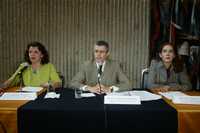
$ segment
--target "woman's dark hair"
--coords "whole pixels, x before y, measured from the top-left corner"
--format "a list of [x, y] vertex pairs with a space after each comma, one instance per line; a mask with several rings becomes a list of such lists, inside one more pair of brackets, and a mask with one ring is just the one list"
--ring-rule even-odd
[[176, 54], [177, 56], [177, 51], [176, 47], [172, 44], [168, 42], [165, 42], [161, 44], [159, 48], [159, 53], [161, 53], [163, 48], [167, 45], [169, 45], [173, 48], [175, 56]]
[[29, 43], [27, 46], [24, 57], [25, 61], [27, 61], [30, 65], [31, 63], [29, 56], [29, 51], [30, 47], [37, 47], [39, 51], [43, 54], [43, 56], [41, 60], [41, 64], [45, 64], [49, 63], [49, 55], [46, 49], [43, 44], [42, 44], [39, 42], [34, 41], [34, 42]]
[[[177, 53], [177, 48], [172, 44], [168, 42], [164, 42], [164, 44], [163, 42], [159, 48], [159, 53], [161, 53], [163, 48], [168, 45], [169, 45], [173, 48], [175, 56], [175, 57], [172, 62], [174, 69], [174, 70], [176, 73], [181, 72], [183, 71], [183, 67], [184, 67], [183, 63], [178, 57], [177, 55], [176, 57]], [[158, 55], [159, 59], [160, 61], [161, 59]]]

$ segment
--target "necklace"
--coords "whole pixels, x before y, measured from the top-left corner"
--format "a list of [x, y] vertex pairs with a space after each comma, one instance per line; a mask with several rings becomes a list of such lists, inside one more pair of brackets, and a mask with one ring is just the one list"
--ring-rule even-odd
[[37, 70], [33, 70], [32, 73], [35, 74], [37, 73]]

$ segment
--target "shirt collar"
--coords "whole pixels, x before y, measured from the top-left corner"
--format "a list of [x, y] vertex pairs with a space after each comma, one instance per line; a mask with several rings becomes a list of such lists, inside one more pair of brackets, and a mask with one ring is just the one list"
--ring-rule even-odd
[[[102, 72], [103, 72], [106, 64], [106, 61], [104, 61], [102, 65]], [[100, 64], [96, 62], [97, 69], [98, 68], [100, 68], [98, 67], [102, 64]]]

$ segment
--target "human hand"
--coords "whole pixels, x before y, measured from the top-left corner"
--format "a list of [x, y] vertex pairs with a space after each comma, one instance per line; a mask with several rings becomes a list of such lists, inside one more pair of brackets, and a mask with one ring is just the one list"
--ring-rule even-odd
[[111, 93], [112, 91], [111, 92], [112, 88], [111, 87], [103, 85], [101, 85], [101, 93]]
[[48, 83], [44, 83], [40, 85], [40, 86], [44, 88], [48, 88], [49, 87], [49, 83], [47, 82]]
[[100, 94], [101, 94], [101, 91], [99, 85], [98, 84], [94, 86], [87, 86], [86, 89], [91, 92], [93, 93]]
[[149, 90], [153, 92], [153, 93], [164, 92], [170, 91], [170, 86], [164, 86], [160, 87], [156, 87]]

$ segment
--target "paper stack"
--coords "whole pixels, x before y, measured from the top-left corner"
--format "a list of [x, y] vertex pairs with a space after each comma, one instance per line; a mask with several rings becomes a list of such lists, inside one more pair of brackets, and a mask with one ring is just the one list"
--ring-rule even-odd
[[35, 93], [30, 93], [16, 92], [5, 92], [0, 98], [0, 100], [35, 100], [37, 98], [37, 94]]
[[173, 103], [178, 104], [189, 104], [200, 105], [200, 96], [191, 96], [187, 95], [182, 92], [178, 91], [172, 91], [168, 92], [160, 92], [158, 93], [171, 100], [172, 100]]

